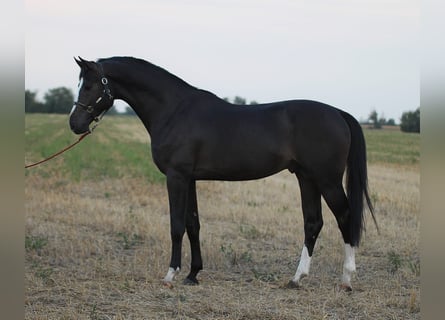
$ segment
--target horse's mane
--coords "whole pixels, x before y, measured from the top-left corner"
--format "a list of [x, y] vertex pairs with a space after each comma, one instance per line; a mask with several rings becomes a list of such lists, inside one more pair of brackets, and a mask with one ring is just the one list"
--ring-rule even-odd
[[113, 56], [115, 57], [105, 58], [101, 58], [96, 61], [100, 63], [103, 62], [117, 62], [131, 64], [147, 65], [148, 66], [161, 68], [147, 61], [142, 59], [129, 56]]
[[115, 63], [124, 64], [130, 67], [132, 66], [136, 67], [140, 70], [145, 69], [149, 72], [153, 72], [165, 75], [179, 83], [186, 86], [195, 88], [189, 84], [185, 81], [161, 67], [142, 59], [129, 56], [116, 56], [114, 57], [106, 58], [102, 58], [97, 60], [98, 63]]

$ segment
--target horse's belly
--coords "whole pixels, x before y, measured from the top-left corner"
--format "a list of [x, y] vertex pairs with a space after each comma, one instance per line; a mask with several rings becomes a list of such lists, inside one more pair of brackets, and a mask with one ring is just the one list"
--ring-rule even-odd
[[206, 157], [195, 166], [194, 175], [197, 180], [223, 180], [232, 181], [251, 180], [263, 178], [269, 176], [289, 167], [290, 161], [281, 156], [273, 154], [262, 154], [254, 153], [250, 154], [240, 153], [229, 153], [222, 156], [210, 155]]

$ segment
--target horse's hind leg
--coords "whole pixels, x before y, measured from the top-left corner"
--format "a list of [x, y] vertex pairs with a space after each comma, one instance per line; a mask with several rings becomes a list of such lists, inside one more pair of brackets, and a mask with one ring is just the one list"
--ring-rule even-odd
[[338, 225], [343, 237], [345, 245], [345, 258], [343, 266], [342, 287], [348, 291], [352, 290], [351, 283], [351, 276], [356, 269], [355, 260], [355, 247], [351, 245], [351, 222], [348, 201], [341, 182], [333, 186], [323, 187], [322, 192], [324, 199], [336, 218]]
[[321, 209], [321, 193], [316, 185], [312, 180], [302, 177], [298, 177], [301, 192], [302, 206], [304, 221], [304, 225], [305, 239], [298, 267], [295, 275], [289, 283], [289, 287], [298, 286], [301, 278], [309, 274], [310, 264], [312, 255], [317, 238], [322, 228], [323, 224]]
[[202, 261], [199, 238], [200, 224], [199, 220], [197, 200], [196, 191], [196, 183], [193, 179], [190, 184], [188, 195], [187, 209], [186, 216], [186, 229], [188, 237], [190, 242], [191, 250], [191, 268], [189, 274], [184, 281], [184, 284], [198, 284], [198, 281], [196, 277], [199, 271], [202, 270]]

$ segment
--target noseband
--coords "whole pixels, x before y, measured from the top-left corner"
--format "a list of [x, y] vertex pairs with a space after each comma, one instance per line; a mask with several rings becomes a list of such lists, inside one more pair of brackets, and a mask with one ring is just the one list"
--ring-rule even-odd
[[[113, 100], [113, 96], [110, 89], [108, 85], [108, 80], [105, 76], [104, 74], [102, 65], [98, 63], [99, 68], [101, 73], [101, 83], [103, 86], [103, 91], [101, 96], [96, 99], [95, 104], [96, 105], [87, 105], [78, 101], [74, 101], [74, 105], [80, 107], [89, 113], [93, 113], [94, 109], [95, 106], [104, 98], [108, 98], [109, 100]], [[106, 111], [102, 112], [100, 116], [96, 118], [95, 117], [96, 122], [98, 121], [99, 117], [106, 112]]]

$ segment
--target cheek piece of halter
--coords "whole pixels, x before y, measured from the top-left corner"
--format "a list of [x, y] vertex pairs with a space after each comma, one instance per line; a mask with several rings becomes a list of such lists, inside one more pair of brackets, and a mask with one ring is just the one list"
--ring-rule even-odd
[[[93, 113], [95, 109], [95, 105], [96, 107], [105, 97], [105, 99], [109, 99], [111, 101], [113, 100], [113, 96], [110, 89], [108, 85], [108, 80], [105, 76], [104, 74], [102, 65], [98, 63], [99, 68], [101, 75], [101, 83], [103, 86], [103, 91], [101, 96], [97, 98], [94, 105], [87, 105], [78, 101], [74, 101], [74, 105], [79, 107], [89, 113]], [[106, 109], [93, 119], [95, 122], [99, 122], [102, 118], [104, 115], [109, 109]]]

